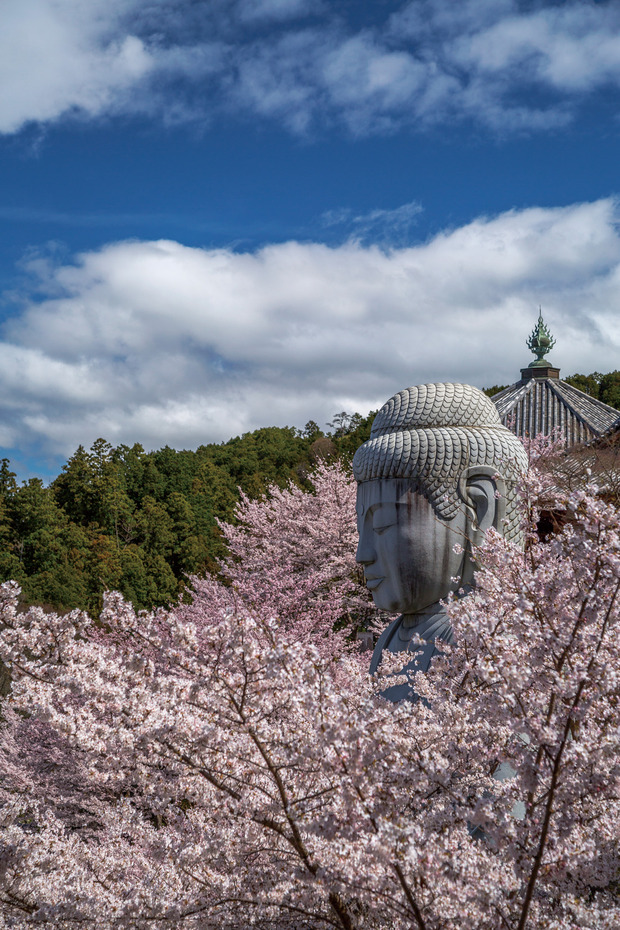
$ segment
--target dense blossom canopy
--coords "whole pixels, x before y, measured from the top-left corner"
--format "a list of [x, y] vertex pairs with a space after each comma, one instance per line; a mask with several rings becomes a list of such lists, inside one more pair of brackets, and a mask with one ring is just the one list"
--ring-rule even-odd
[[200, 584], [192, 606], [139, 614], [117, 594], [108, 594], [99, 622], [78, 611], [60, 617], [35, 608], [18, 613], [15, 585], [3, 584], [0, 649], [13, 677], [11, 696], [4, 702], [0, 772], [2, 843], [0, 885], [1, 927], [232, 928], [418, 930], [613, 930], [619, 918], [620, 654], [617, 631], [620, 560], [619, 513], [586, 487], [561, 494], [536, 470], [527, 478], [530, 503], [553, 497], [565, 512], [564, 531], [545, 545], [532, 536], [524, 553], [491, 532], [480, 552], [475, 594], [448, 604], [457, 639], [415, 684], [425, 701], [392, 705], [379, 696], [397, 666], [383, 663], [378, 680], [329, 623], [355, 609], [346, 568], [353, 570], [349, 531], [333, 522], [313, 537], [300, 516], [296, 533], [293, 502], [329, 513], [325, 500], [347, 481], [325, 466], [312, 502], [296, 491], [256, 503], [245, 501], [241, 525], [226, 531], [233, 553], [227, 585], [211, 579]]

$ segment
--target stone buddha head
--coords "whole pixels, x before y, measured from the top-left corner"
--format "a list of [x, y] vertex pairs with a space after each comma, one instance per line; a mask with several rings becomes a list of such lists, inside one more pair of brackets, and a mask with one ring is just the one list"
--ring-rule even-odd
[[527, 466], [527, 456], [521, 442], [503, 425], [492, 401], [478, 389], [464, 384], [438, 383], [407, 388], [391, 397], [374, 418], [370, 439], [357, 450], [352, 465], [358, 485], [357, 503], [359, 538], [357, 561], [363, 565], [366, 582], [377, 608], [409, 615], [424, 611], [450, 593], [474, 582], [471, 547], [480, 543], [486, 530], [492, 527], [511, 541], [521, 541], [521, 525], [517, 493], [517, 482]]

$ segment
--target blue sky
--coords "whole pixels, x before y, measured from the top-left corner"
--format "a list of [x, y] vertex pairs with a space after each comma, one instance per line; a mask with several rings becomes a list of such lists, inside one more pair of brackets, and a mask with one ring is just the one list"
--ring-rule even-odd
[[310, 417], [324, 423], [341, 409], [365, 413], [406, 385], [432, 380], [462, 380], [481, 386], [517, 380], [539, 303], [558, 341], [552, 359], [566, 373], [620, 368], [620, 104], [620, 2], [518, 2], [514, 0], [373, 0], [199, 0], [5, 0], [0, 9], [0, 312], [0, 445], [22, 475], [53, 476], [76, 447], [103, 436], [110, 441], [191, 448], [263, 425], [303, 425]]

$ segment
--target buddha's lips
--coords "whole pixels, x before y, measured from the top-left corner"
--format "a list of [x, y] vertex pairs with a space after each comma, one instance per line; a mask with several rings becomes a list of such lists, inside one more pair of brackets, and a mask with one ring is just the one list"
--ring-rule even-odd
[[366, 577], [365, 581], [367, 588], [371, 589], [375, 589], [381, 584], [384, 579], [385, 581], [385, 575], [380, 577]]

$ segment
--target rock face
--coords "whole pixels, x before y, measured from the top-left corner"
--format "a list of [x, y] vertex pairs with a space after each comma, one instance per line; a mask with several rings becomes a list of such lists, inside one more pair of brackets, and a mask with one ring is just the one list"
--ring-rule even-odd
[[[471, 549], [491, 526], [511, 540], [521, 538], [516, 485], [528, 461], [521, 442], [502, 423], [494, 403], [476, 388], [461, 384], [441, 383], [416, 386], [401, 391], [387, 401], [374, 420], [370, 439], [357, 450], [352, 465], [358, 484], [357, 502], [359, 541], [357, 556], [376, 607], [401, 614], [383, 633], [372, 656], [371, 672], [377, 669], [383, 651], [418, 653], [406, 667], [413, 676], [416, 670], [428, 668], [437, 640], [450, 641], [453, 633], [441, 602], [450, 592], [470, 589], [474, 579]], [[384, 693], [393, 700], [414, 697], [411, 685], [398, 685]], [[423, 649], [413, 644], [419, 635], [428, 644]]]

